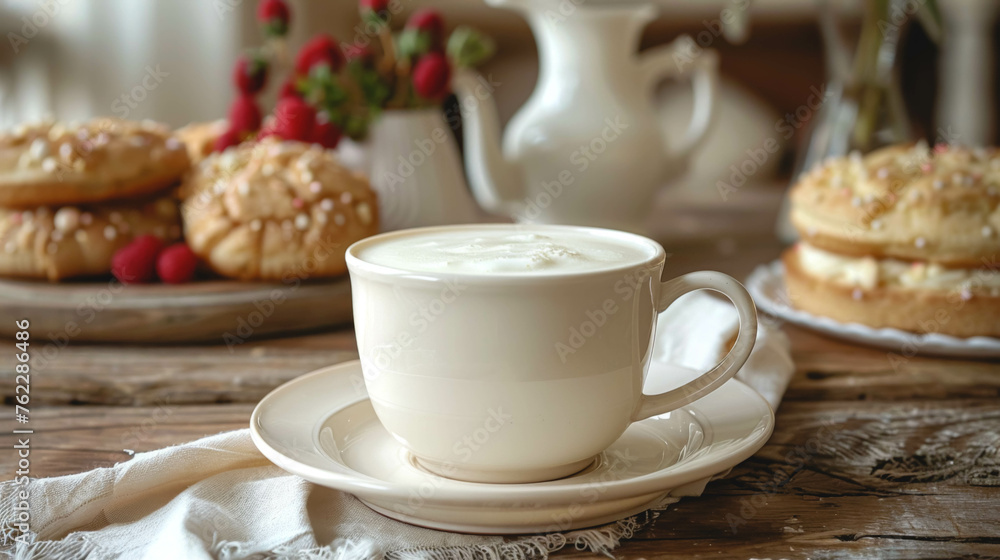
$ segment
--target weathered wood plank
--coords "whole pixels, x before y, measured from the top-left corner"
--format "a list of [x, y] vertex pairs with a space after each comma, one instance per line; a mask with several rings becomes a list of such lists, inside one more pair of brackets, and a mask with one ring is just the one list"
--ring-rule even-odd
[[[916, 560], [985, 559], [1000, 558], [1000, 545], [989, 543], [969, 543], [954, 539], [943, 540], [899, 538], [865, 535], [852, 542], [835, 539], [812, 541], [805, 538], [791, 539], [773, 539], [763, 536], [749, 540], [741, 539], [659, 540], [649, 541], [630, 541], [614, 553], [617, 558], [632, 558], [650, 560], [697, 560], [704, 559], [723, 560], [774, 559], [873, 560]], [[556, 555], [562, 559], [601, 559], [606, 557], [575, 551], [566, 551]]]
[[[299, 375], [329, 365], [357, 358], [353, 330], [348, 329], [293, 338], [246, 342], [231, 349], [225, 346], [170, 347], [77, 345], [65, 348], [53, 359], [42, 364], [32, 360], [32, 400], [37, 404], [96, 404], [141, 405], [165, 401], [176, 403], [256, 402], [275, 387]], [[4, 374], [0, 376], [0, 393], [10, 405], [14, 393], [13, 356], [3, 356]]]
[[[166, 347], [76, 345], [63, 349], [57, 358], [33, 370], [33, 401], [45, 404], [101, 404], [142, 405], [168, 400], [180, 404], [227, 402], [255, 403], [271, 389], [299, 375], [321, 367], [358, 358], [352, 329], [341, 330], [298, 337], [248, 342], [232, 349], [222, 346]], [[994, 398], [1000, 396], [1000, 362], [955, 360], [917, 356], [904, 362], [891, 362], [885, 351], [848, 345], [796, 327], [784, 326], [792, 341], [798, 373], [784, 400], [840, 400], [895, 400], [951, 398]], [[0, 357], [6, 372], [0, 376], [0, 392], [9, 404], [13, 393], [13, 355]]]

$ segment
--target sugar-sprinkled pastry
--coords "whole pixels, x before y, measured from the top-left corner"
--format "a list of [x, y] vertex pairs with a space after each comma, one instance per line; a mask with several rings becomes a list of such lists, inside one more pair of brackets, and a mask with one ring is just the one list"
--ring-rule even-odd
[[215, 148], [216, 140], [228, 129], [228, 122], [224, 119], [212, 121], [192, 123], [177, 130], [175, 135], [185, 144], [191, 163], [196, 164], [212, 153]]
[[73, 206], [43, 206], [26, 209], [0, 208], [0, 276], [50, 280], [55, 281], [74, 277], [104, 275], [110, 272], [112, 258], [115, 252], [139, 235], [152, 234], [167, 242], [178, 240], [181, 234], [180, 216], [176, 200], [165, 196], [151, 199]]
[[246, 143], [209, 156], [187, 176], [183, 190], [188, 194], [182, 205], [187, 240], [190, 247], [218, 273], [232, 278], [278, 280], [315, 278], [343, 274], [346, 270], [344, 251], [351, 243], [378, 232], [377, 199], [367, 180], [342, 166], [333, 152], [314, 145], [270, 138], [258, 143]]
[[135, 122], [111, 118], [99, 118], [81, 123], [46, 122], [21, 126], [0, 134], [0, 207], [30, 207], [46, 205], [78, 204], [150, 194], [175, 184], [189, 167], [189, 160], [184, 144], [164, 125], [150, 121]]
[[934, 332], [956, 336], [1000, 336], [1000, 151], [993, 149], [968, 149], [940, 145], [932, 148], [923, 143], [910, 146], [891, 146], [863, 157], [859, 155], [830, 160], [804, 176], [791, 192], [791, 218], [802, 240], [783, 255], [786, 285], [793, 306], [843, 322], [855, 322], [878, 328], [889, 327], [925, 334]]
[[833, 159], [807, 173], [791, 191], [791, 220], [806, 242], [817, 247], [844, 254], [931, 261], [949, 266], [974, 267], [1000, 250], [1000, 152], [996, 149], [966, 149], [941, 145], [930, 149], [924, 142], [913, 146], [891, 146], [867, 155]]

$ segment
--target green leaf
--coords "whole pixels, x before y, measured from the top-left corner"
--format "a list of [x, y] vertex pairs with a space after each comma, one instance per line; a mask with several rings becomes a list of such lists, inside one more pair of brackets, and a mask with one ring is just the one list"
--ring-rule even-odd
[[492, 56], [495, 52], [495, 43], [490, 37], [466, 26], [459, 26], [450, 35], [447, 46], [447, 55], [457, 67], [468, 68], [480, 65]]
[[399, 32], [397, 43], [397, 53], [400, 58], [415, 58], [429, 51], [431, 46], [431, 38], [429, 34], [418, 29], [413, 28], [409, 28]]
[[915, 15], [930, 38], [937, 43], [940, 43], [942, 34], [942, 21], [940, 11], [935, 0], [924, 0], [918, 3], [918, 7]]
[[288, 27], [286, 23], [277, 18], [265, 23], [261, 24], [262, 30], [266, 37], [282, 37], [286, 35], [288, 31]]
[[368, 119], [357, 115], [348, 115], [341, 127], [341, 128], [346, 135], [354, 140], [361, 140], [367, 135], [368, 127]]
[[375, 69], [366, 67], [359, 61], [355, 60], [350, 62], [348, 66], [348, 73], [350, 77], [357, 85], [361, 91], [366, 104], [370, 107], [381, 107], [388, 99], [391, 93], [391, 88], [383, 79], [381, 75]]
[[326, 109], [332, 113], [349, 98], [346, 89], [340, 82], [341, 77], [332, 72], [328, 65], [322, 64], [313, 67], [307, 77], [299, 83], [299, 88], [307, 102], [314, 106]]
[[387, 24], [387, 20], [383, 18], [380, 14], [375, 11], [371, 10], [367, 10], [362, 13], [362, 19], [365, 24], [371, 24], [377, 28]]

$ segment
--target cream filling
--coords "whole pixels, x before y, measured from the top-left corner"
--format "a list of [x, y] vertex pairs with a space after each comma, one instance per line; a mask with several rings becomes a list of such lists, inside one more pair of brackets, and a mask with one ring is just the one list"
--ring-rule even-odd
[[921, 262], [909, 262], [893, 259], [878, 259], [871, 257], [851, 257], [824, 251], [801, 241], [797, 246], [799, 265], [810, 275], [839, 284], [868, 290], [883, 286], [921, 289], [966, 290], [983, 289], [1000, 290], [1000, 270], [979, 268], [972, 269], [946, 268], [937, 264]]

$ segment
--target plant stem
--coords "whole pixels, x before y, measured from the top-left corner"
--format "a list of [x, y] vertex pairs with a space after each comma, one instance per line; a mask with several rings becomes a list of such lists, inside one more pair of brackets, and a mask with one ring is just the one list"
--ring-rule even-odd
[[854, 93], [859, 105], [856, 123], [853, 133], [855, 145], [864, 150], [869, 148], [877, 124], [878, 112], [882, 99], [884, 85], [877, 80], [878, 68], [878, 58], [884, 38], [880, 25], [891, 25], [889, 18], [889, 0], [869, 0], [866, 4], [862, 30], [855, 59], [853, 76], [848, 86]]

